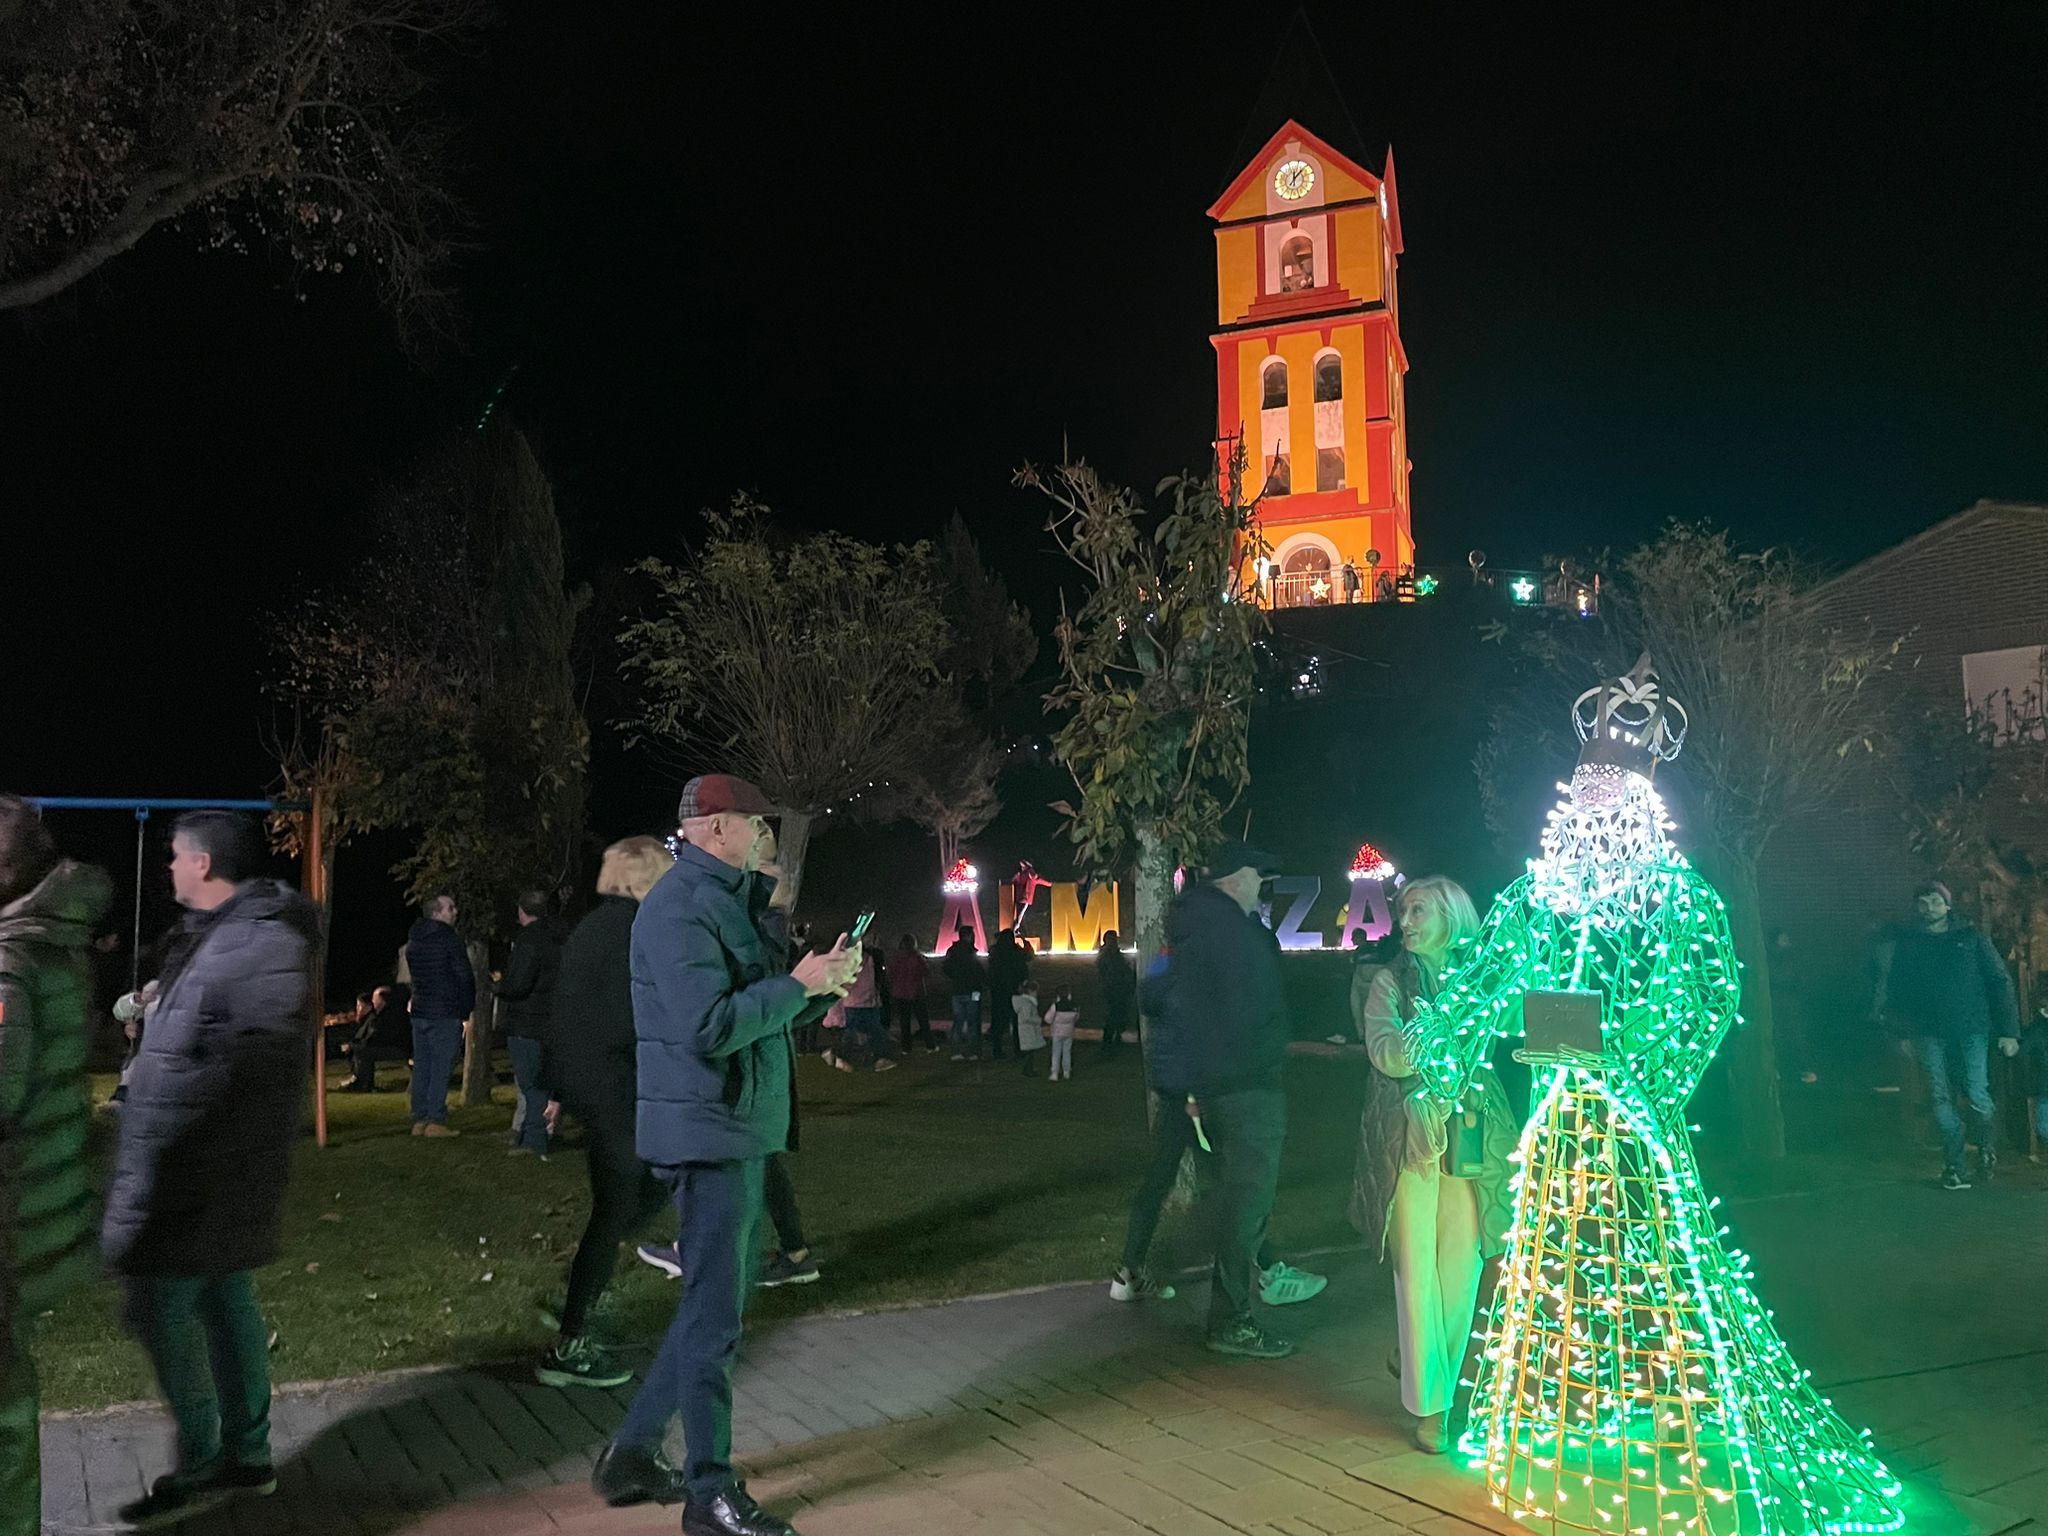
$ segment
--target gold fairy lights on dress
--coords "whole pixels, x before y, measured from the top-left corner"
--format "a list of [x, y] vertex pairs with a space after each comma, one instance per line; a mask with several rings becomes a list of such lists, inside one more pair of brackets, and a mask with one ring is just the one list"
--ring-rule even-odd
[[1456, 1103], [1499, 1039], [1522, 1034], [1521, 1003], [1529, 992], [1579, 992], [1599, 998], [1603, 1048], [1527, 1057], [1539, 1068], [1535, 1109], [1517, 1151], [1514, 1217], [1480, 1356], [1463, 1450], [1482, 1472], [1493, 1501], [1519, 1519], [1614, 1536], [1833, 1536], [1898, 1529], [1898, 1481], [1799, 1368], [1752, 1289], [1748, 1256], [1727, 1246], [1693, 1160], [1683, 1109], [1738, 1015], [1740, 985], [1723, 902], [1668, 839], [1673, 826], [1651, 781], [1657, 763], [1676, 757], [1688, 726], [1683, 709], [1662, 697], [1647, 657], [1628, 675], [1587, 691], [1573, 706], [1582, 760], [1542, 836], [1542, 854], [1493, 904], [1476, 942], [1454, 963], [1434, 1004], [1419, 1007], [1407, 1033], [1424, 1094]]

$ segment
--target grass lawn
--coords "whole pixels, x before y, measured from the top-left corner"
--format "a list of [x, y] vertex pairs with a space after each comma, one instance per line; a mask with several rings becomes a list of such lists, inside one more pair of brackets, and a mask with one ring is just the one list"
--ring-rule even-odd
[[[756, 1316], [862, 1308], [1109, 1275], [1146, 1140], [1136, 1051], [1105, 1068], [1083, 1042], [1071, 1083], [1025, 1080], [1012, 1064], [957, 1065], [919, 1053], [893, 1074], [839, 1074], [813, 1058], [801, 1062], [802, 1151], [790, 1161], [809, 1237], [826, 1271], [822, 1283], [759, 1294]], [[324, 1379], [386, 1369], [492, 1359], [541, 1350], [547, 1339], [535, 1303], [558, 1294], [588, 1207], [582, 1154], [565, 1149], [545, 1165], [506, 1155], [511, 1089], [488, 1107], [453, 1112], [461, 1140], [412, 1139], [401, 1072], [387, 1067], [379, 1096], [330, 1095], [330, 1147], [300, 1144], [286, 1211], [286, 1256], [258, 1277], [258, 1291], [280, 1337], [273, 1363], [279, 1381]], [[1286, 1252], [1357, 1240], [1344, 1218], [1364, 1064], [1355, 1058], [1296, 1060], [1289, 1079], [1293, 1119], [1274, 1231]], [[111, 1285], [76, 1294], [44, 1321], [38, 1345], [45, 1408], [81, 1408], [154, 1395], [144, 1359], [117, 1327]], [[658, 1334], [674, 1303], [669, 1282], [625, 1256], [603, 1326], [625, 1337]], [[1173, 1264], [1185, 1224], [1169, 1214], [1156, 1260]]]

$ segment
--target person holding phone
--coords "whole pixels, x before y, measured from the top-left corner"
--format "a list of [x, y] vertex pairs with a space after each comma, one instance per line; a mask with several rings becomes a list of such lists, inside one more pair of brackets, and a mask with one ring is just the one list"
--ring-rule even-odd
[[[700, 1536], [794, 1536], [790, 1526], [751, 1499], [731, 1462], [732, 1376], [763, 1209], [766, 1162], [789, 1145], [794, 1064], [791, 1030], [851, 988], [861, 957], [844, 936], [827, 952], [808, 954], [788, 971], [782, 932], [768, 922], [761, 865], [775, 850], [774, 808], [757, 786], [716, 773], [690, 781], [678, 809], [682, 845], [673, 868], [647, 894], [634, 918], [630, 955], [637, 1072], [636, 1152], [670, 1188], [678, 1213], [681, 1292], [675, 1317], [619, 1430], [593, 1468], [592, 1487], [610, 1505], [684, 1502], [683, 1528]], [[680, 1414], [689, 1461], [680, 1471], [660, 1455], [669, 1422]]]
[[1468, 893], [1449, 878], [1430, 877], [1408, 883], [1399, 900], [1401, 953], [1370, 973], [1362, 964], [1354, 973], [1350, 1004], [1371, 1064], [1355, 1163], [1349, 1218], [1362, 1235], [1393, 1261], [1398, 1345], [1390, 1367], [1399, 1378], [1404, 1408], [1417, 1419], [1413, 1442], [1425, 1452], [1442, 1453], [1487, 1258], [1502, 1251], [1510, 1213], [1508, 1156], [1517, 1131], [1504, 1091], [1490, 1069], [1482, 1070], [1463, 1103], [1453, 1106], [1418, 1094], [1403, 1030], [1420, 1003], [1434, 999], [1447, 960], [1476, 936], [1480, 922]]

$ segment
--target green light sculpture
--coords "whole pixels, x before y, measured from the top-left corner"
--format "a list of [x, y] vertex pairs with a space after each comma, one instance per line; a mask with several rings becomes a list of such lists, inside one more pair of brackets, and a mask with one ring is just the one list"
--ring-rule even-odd
[[1534, 1110], [1519, 1145], [1513, 1226], [1488, 1320], [1462, 1449], [1482, 1472], [1494, 1503], [1525, 1522], [1619, 1536], [1824, 1536], [1896, 1530], [1903, 1522], [1897, 1482], [1863, 1436], [1846, 1425], [1793, 1359], [1752, 1288], [1748, 1257], [1725, 1246], [1691, 1153], [1683, 1109], [1738, 1014], [1740, 984], [1722, 900], [1676, 848], [1651, 775], [1683, 746], [1685, 710], [1662, 696], [1647, 657], [1629, 674], [1589, 690], [1573, 705], [1581, 762], [1542, 839], [1542, 856], [1494, 902], [1476, 942], [1408, 1027], [1422, 1092], [1455, 1104], [1501, 1037], [1521, 1036], [1526, 995], [1571, 992], [1598, 998], [1599, 1039], [1522, 1051], [1537, 1068]]

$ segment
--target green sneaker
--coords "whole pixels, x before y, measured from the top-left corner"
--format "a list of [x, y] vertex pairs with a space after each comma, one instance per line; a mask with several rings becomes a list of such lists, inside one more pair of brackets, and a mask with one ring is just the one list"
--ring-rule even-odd
[[1267, 1360], [1283, 1359], [1295, 1352], [1296, 1347], [1292, 1342], [1266, 1332], [1250, 1319], [1244, 1319], [1207, 1335], [1206, 1346], [1211, 1352], [1238, 1357]]

